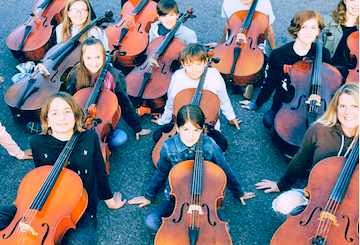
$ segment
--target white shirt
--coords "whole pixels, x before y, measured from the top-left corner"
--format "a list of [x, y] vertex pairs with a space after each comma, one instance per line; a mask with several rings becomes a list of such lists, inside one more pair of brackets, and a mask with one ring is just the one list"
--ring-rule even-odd
[[[109, 51], [109, 42], [105, 31], [99, 27], [95, 26], [88, 31], [88, 37], [93, 37], [99, 39], [102, 43], [104, 45], [105, 51]], [[61, 37], [63, 25], [63, 22], [56, 27], [56, 39], [57, 43], [60, 43], [61, 41]], [[79, 33], [79, 29], [81, 28], [76, 28], [73, 26], [71, 26], [71, 31], [72, 37], [73, 37]]]
[[[251, 4], [247, 5], [243, 4], [240, 0], [224, 0], [222, 7], [222, 10], [221, 17], [229, 19], [234, 13], [241, 11], [246, 11], [250, 9], [251, 5]], [[272, 8], [270, 0], [259, 0], [256, 7], [255, 11], [260, 12], [266, 15], [269, 19], [269, 23], [270, 25], [275, 21], [275, 17]]]
[[[175, 97], [179, 92], [185, 89], [193, 88], [197, 88], [200, 79], [194, 80], [188, 77], [185, 72], [185, 69], [180, 69], [175, 72], [172, 76], [167, 94], [168, 98], [165, 107], [164, 112], [158, 120], [158, 125], [163, 125], [171, 122], [172, 118], [173, 110], [173, 105]], [[209, 67], [206, 75], [203, 89], [210, 91], [217, 95], [220, 101], [220, 107], [221, 111], [224, 115], [229, 121], [235, 119], [236, 117], [227, 92], [225, 83], [222, 77], [217, 69]], [[215, 129], [220, 131], [220, 121], [218, 120], [215, 126]]]

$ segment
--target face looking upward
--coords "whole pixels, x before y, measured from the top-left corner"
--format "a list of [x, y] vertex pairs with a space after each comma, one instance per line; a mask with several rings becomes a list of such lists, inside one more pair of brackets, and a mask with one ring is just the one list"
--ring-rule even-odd
[[200, 79], [200, 78], [204, 72], [207, 62], [205, 61], [200, 61], [194, 60], [196, 61], [190, 61], [182, 62], [182, 66], [184, 67], [186, 75], [191, 79], [195, 80]]
[[70, 9], [69, 7], [68, 15], [69, 17], [73, 26], [77, 28], [82, 27], [86, 21], [89, 15], [89, 14], [86, 3], [82, 1], [78, 1], [71, 5]]
[[352, 136], [356, 133], [356, 129], [359, 125], [359, 111], [358, 106], [352, 96], [346, 93], [343, 93], [339, 98], [337, 109], [337, 117], [345, 134], [348, 136]]
[[203, 130], [195, 126], [189, 121], [187, 121], [184, 125], [178, 128], [179, 127], [176, 127], [179, 134], [181, 140], [187, 147], [191, 147], [197, 143], [200, 138], [202, 131]]
[[359, 15], [359, 0], [344, 0], [344, 4], [346, 5], [346, 14], [349, 15], [356, 17], [360, 16]]
[[173, 11], [172, 11], [164, 16], [157, 15], [161, 23], [166, 29], [171, 30], [174, 28], [177, 22], [177, 20], [179, 16], [179, 14], [178, 14]]
[[61, 98], [56, 98], [51, 102], [47, 116], [47, 120], [48, 126], [52, 131], [52, 135], [56, 138], [61, 140], [64, 139], [70, 139], [74, 131], [75, 121], [74, 114], [70, 105], [66, 101]]
[[102, 52], [102, 48], [100, 45], [96, 44], [97, 45], [85, 45], [83, 48], [83, 56], [84, 66], [88, 69], [89, 73], [94, 74], [96, 74], [102, 67], [104, 63], [104, 53]]
[[296, 39], [304, 44], [310, 44], [316, 39], [320, 32], [320, 30], [318, 22], [316, 19], [312, 19], [305, 21], [302, 25], [300, 30], [297, 32], [297, 36]]

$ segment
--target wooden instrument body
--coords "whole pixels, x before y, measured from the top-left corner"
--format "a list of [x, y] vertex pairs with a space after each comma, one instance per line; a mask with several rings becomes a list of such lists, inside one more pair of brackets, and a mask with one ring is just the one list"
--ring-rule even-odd
[[[97, 106], [98, 112], [95, 118], [99, 118], [103, 121], [94, 127], [92, 126], [88, 126], [87, 129], [91, 129], [96, 131], [99, 137], [100, 141], [100, 145], [102, 153], [106, 166], [107, 173], [109, 173], [110, 167], [109, 157], [111, 153], [108, 146], [107, 142], [106, 142], [108, 134], [115, 129], [121, 116], [121, 110], [118, 104], [118, 100], [116, 96], [113, 92], [106, 90], [102, 90], [99, 96]], [[82, 108], [84, 108], [93, 89], [92, 87], [91, 87], [81, 89], [75, 93], [73, 97]]]
[[24, 222], [31, 225], [39, 235], [33, 235], [28, 232], [22, 235], [19, 229], [19, 222], [23, 220], [25, 213], [29, 212], [29, 208], [35, 197], [52, 169], [52, 166], [43, 166], [35, 169], [28, 173], [21, 182], [18, 191], [17, 197], [14, 203], [17, 208], [16, 214], [10, 225], [4, 230], [0, 232], [0, 243], [4, 245], [22, 244], [31, 245], [35, 245], [42, 244], [47, 245], [60, 244], [65, 232], [70, 228], [76, 228], [76, 224], [86, 210], [88, 202], [88, 196], [83, 186], [81, 179], [76, 173], [71, 170], [67, 169], [62, 170], [41, 211], [31, 210], [35, 215], [32, 220], [25, 220]]
[[[306, 245], [311, 244], [312, 239], [315, 235], [318, 228], [320, 213], [324, 208], [333, 189], [339, 175], [344, 165], [345, 161], [345, 157], [331, 157], [321, 161], [314, 166], [309, 177], [309, 185], [304, 189], [310, 193], [310, 201], [304, 212], [296, 216], [288, 216], [286, 221], [275, 233], [271, 241], [271, 245], [281, 245], [285, 244], [292, 245]], [[358, 224], [359, 216], [359, 165], [357, 165], [351, 179], [347, 190], [345, 196], [336, 212], [336, 219], [339, 226], [331, 225], [328, 235], [326, 244], [346, 245], [344, 244], [359, 244]]]
[[349, 72], [346, 82], [359, 82], [359, 31], [358, 31], [351, 33], [347, 40], [347, 44], [350, 50], [351, 54], [355, 55], [357, 59], [357, 64], [355, 68], [353, 69], [349, 69]]
[[[175, 165], [170, 172], [169, 177], [169, 182], [171, 190], [170, 195], [175, 198], [175, 206], [174, 211], [171, 216], [167, 218], [163, 218], [163, 222], [159, 230], [156, 235], [154, 245], [190, 244], [188, 231], [190, 222], [190, 214], [187, 213], [190, 204], [191, 196], [191, 188], [194, 160], [188, 160]], [[201, 199], [203, 213], [200, 217], [199, 234], [196, 245], [215, 245], [232, 244], [231, 238], [227, 229], [227, 222], [222, 222], [217, 215], [217, 210], [220, 206], [225, 194], [226, 180], [226, 176], [223, 170], [217, 165], [211, 162], [203, 161], [203, 189]]]
[[[30, 18], [27, 22], [19, 25], [10, 33], [6, 40], [6, 45], [12, 52], [15, 58], [22, 59], [27, 58], [25, 59], [37, 61], [42, 59], [49, 48], [56, 43], [54, 32], [55, 26], [61, 23], [64, 9], [67, 1], [65, 0], [54, 0], [44, 9], [40, 8], [40, 6], [45, 0], [37, 0], [33, 6], [32, 13], [36, 14], [39, 18], [33, 17], [38, 20], [36, 21]], [[31, 26], [31, 30], [22, 47], [20, 48], [23, 38], [26, 32], [26, 25]]]
[[[264, 57], [263, 50], [258, 49], [259, 36], [264, 34], [268, 26], [269, 21], [267, 16], [259, 12], [255, 12], [251, 22], [250, 28], [245, 32], [247, 43], [243, 43], [239, 46], [236, 42], [236, 37], [240, 30], [248, 11], [240, 11], [233, 14], [229, 19], [229, 27], [230, 33], [227, 41], [219, 45], [213, 50], [214, 56], [220, 58], [219, 64], [212, 63], [211, 66], [216, 68], [228, 79], [232, 79], [236, 85], [243, 85], [256, 82], [263, 76], [263, 69]], [[231, 70], [234, 59], [234, 48], [238, 46], [242, 49], [236, 62], [236, 66], [233, 74], [231, 74]]]
[[[144, 56], [149, 40], [149, 32], [150, 26], [157, 18], [157, 14], [156, 9], [157, 3], [153, 1], [149, 0], [141, 11], [141, 12], [134, 16], [133, 9], [139, 4], [140, 0], [130, 0], [125, 3], [122, 9], [121, 16], [121, 20], [116, 24], [110, 24], [105, 30], [106, 33], [109, 40], [109, 45], [110, 49], [113, 49], [113, 45], [118, 44], [123, 29], [126, 28], [129, 30], [120, 43], [121, 45], [119, 51], [125, 51], [127, 55], [123, 56], [116, 55], [114, 62], [122, 66], [136, 66], [141, 64], [144, 60], [145, 56]], [[128, 20], [129, 18], [134, 20], [135, 25], [129, 27]]]
[[[168, 90], [172, 74], [177, 70], [172, 68], [174, 67], [173, 63], [177, 61], [178, 55], [182, 48], [185, 46], [183, 40], [174, 37], [162, 55], [158, 57], [156, 54], [157, 47], [165, 40], [165, 37], [158, 37], [151, 42], [146, 52], [147, 58], [145, 62], [142, 65], [135, 68], [128, 74], [126, 78], [127, 88], [127, 92], [130, 96], [134, 97], [138, 97], [144, 78], [144, 74], [150, 69], [151, 71], [151, 76], [143, 92], [142, 99], [156, 101], [156, 99], [162, 98], [162, 104], [157, 104], [155, 105], [157, 108], [165, 105], [166, 97], [167, 90]], [[150, 63], [150, 59], [156, 59], [160, 67], [150, 68]]]
[[[220, 103], [219, 98], [213, 93], [207, 90], [203, 89], [199, 106], [203, 111], [206, 117], [205, 123], [212, 123], [215, 125], [219, 117]], [[193, 89], [186, 89], [178, 93], [175, 97], [173, 105], [174, 105], [173, 111], [173, 115], [177, 115], [178, 112], [183, 105], [191, 104], [192, 99], [196, 90], [195, 88]], [[173, 136], [177, 133], [175, 127], [168, 133], [163, 133], [162, 137], [158, 141], [155, 146], [152, 152], [152, 160], [156, 168], [158, 162], [160, 158], [160, 152], [163, 145], [163, 140], [164, 140]]]
[[[305, 61], [300, 61], [294, 64], [290, 72], [291, 82], [295, 89], [294, 97], [290, 103], [283, 103], [274, 120], [274, 126], [275, 130], [282, 140], [293, 146], [300, 147], [301, 144], [306, 131], [310, 125], [307, 120], [308, 106], [305, 102], [309, 99], [311, 88], [311, 81], [313, 66], [313, 62], [309, 60], [303, 60]], [[326, 110], [330, 102], [333, 95], [341, 85], [341, 74], [336, 68], [326, 63], [322, 63], [321, 92], [321, 105], [318, 110], [318, 117], [320, 117]]]

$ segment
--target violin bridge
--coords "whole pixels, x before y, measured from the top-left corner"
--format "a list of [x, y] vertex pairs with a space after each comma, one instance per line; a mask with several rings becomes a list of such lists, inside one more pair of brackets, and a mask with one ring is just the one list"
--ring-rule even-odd
[[312, 103], [310, 102], [314, 100], [316, 101], [316, 105], [319, 106], [321, 106], [321, 96], [315, 94], [311, 94], [309, 98], [305, 103], [308, 104]]
[[35, 229], [31, 227], [32, 226], [23, 222], [20, 222], [19, 225], [20, 230], [23, 234], [24, 233], [30, 232], [32, 235], [37, 236], [38, 234], [35, 230]]
[[320, 216], [318, 220], [323, 222], [326, 219], [328, 219], [332, 221], [334, 226], [339, 226], [338, 222], [337, 224], [337, 219], [335, 215], [331, 214], [332, 213], [322, 211], [320, 214]]
[[194, 211], [198, 211], [200, 215], [203, 215], [203, 212], [201, 206], [197, 205], [190, 205], [189, 209], [188, 209], [187, 213], [190, 214]]

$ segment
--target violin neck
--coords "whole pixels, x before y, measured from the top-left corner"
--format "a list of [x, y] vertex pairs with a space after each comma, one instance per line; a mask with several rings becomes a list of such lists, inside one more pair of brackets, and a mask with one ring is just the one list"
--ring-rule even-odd
[[195, 156], [194, 163], [192, 179], [192, 183], [191, 192], [192, 196], [196, 195], [199, 199], [199, 195], [203, 194], [202, 193], [203, 167], [203, 135], [202, 133], [199, 139], [199, 140], [196, 144]]
[[246, 30], [249, 29], [249, 28], [251, 24], [252, 19], [255, 12], [256, 7], [258, 2], [258, 0], [254, 0], [247, 14], [241, 27], [242, 30]]
[[45, 180], [39, 191], [31, 204], [29, 209], [32, 209], [40, 211], [45, 203], [51, 191], [57, 180], [57, 179], [68, 160], [73, 149], [81, 133], [79, 131], [75, 131], [73, 135], [67, 143], [61, 152], [55, 163], [52, 168], [49, 174]]
[[84, 111], [87, 113], [88, 108], [93, 104], [97, 104], [98, 98], [100, 94], [102, 86], [111, 62], [113, 58], [115, 50], [115, 49], [110, 52], [106, 61], [103, 67], [99, 76], [96, 80], [94, 87], [84, 108]]
[[343, 168], [335, 185], [330, 195], [329, 200], [332, 200], [338, 203], [341, 203], [346, 192], [353, 173], [357, 164], [359, 163], [359, 140], [357, 140], [348, 158], [347, 158]]

